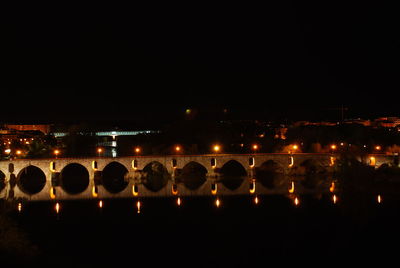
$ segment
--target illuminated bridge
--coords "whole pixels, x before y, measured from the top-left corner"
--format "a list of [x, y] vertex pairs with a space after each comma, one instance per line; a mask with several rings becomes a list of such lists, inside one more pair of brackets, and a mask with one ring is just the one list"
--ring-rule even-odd
[[[328, 191], [334, 178], [333, 174], [336, 158], [333, 154], [315, 154], [297, 153], [295, 154], [225, 154], [193, 155], [139, 156], [112, 158], [101, 157], [93, 158], [20, 159], [0, 161], [0, 198], [10, 199], [43, 200], [53, 200], [108, 198], [149, 197], [224, 195], [273, 194], [300, 193]], [[385, 163], [393, 162], [393, 156], [383, 155], [369, 155], [365, 160], [370, 164], [377, 167]], [[321, 178], [316, 180], [309, 180], [304, 178]]]

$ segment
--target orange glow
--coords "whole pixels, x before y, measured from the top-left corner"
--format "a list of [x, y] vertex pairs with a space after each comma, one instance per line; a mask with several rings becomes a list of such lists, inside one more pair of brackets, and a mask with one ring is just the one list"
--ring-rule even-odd
[[212, 183], [211, 187], [211, 191], [212, 195], [216, 195], [217, 193], [217, 184], [216, 183]]
[[336, 150], [337, 146], [334, 144], [332, 144], [331, 147], [332, 150]]
[[176, 146], [175, 149], [176, 152], [180, 152], [181, 151], [181, 147], [180, 146]]
[[259, 203], [259, 199], [258, 196], [255, 196], [254, 201], [255, 204], [257, 205]]
[[219, 152], [221, 149], [220, 145], [215, 145], [214, 144], [213, 149], [215, 152]]
[[56, 213], [58, 214], [60, 210], [60, 204], [57, 202], [55, 206]]
[[330, 187], [329, 190], [329, 191], [333, 193], [335, 189], [335, 182], [332, 182]]
[[260, 147], [256, 144], [252, 145], [252, 147], [253, 150], [258, 150], [259, 148]]
[[141, 152], [141, 148], [139, 147], [135, 147], [135, 150], [134, 148], [135, 153], [140, 153]]
[[375, 166], [376, 164], [376, 158], [372, 156], [370, 158], [370, 164], [371, 166]]
[[22, 203], [18, 203], [17, 210], [18, 208], [18, 212], [21, 212], [22, 210]]
[[381, 195], [378, 195], [377, 198], [377, 202], [380, 204], [382, 202], [382, 198]]
[[99, 208], [102, 208], [103, 206], [103, 202], [101, 199], [98, 204]]
[[379, 151], [380, 149], [381, 151], [381, 146], [377, 145], [379, 146], [375, 146], [375, 149]]
[[297, 146], [296, 144], [292, 146], [293, 151], [294, 150], [297, 150], [298, 148], [298, 144]]
[[293, 167], [294, 163], [294, 160], [293, 156], [290, 156], [289, 158], [290, 160], [289, 167]]
[[54, 154], [57, 156], [60, 152], [57, 148], [55, 151], [54, 149]]
[[180, 206], [181, 206], [181, 199], [179, 196], [177, 199], [177, 205]]
[[51, 199], [55, 199], [56, 197], [56, 191], [54, 187], [50, 187], [50, 197]]
[[336, 204], [337, 202], [337, 196], [334, 194], [332, 197], [333, 203]]
[[98, 197], [98, 191], [97, 186], [94, 185], [92, 188], [92, 196], [94, 197]]
[[294, 193], [295, 189], [295, 185], [294, 181], [291, 181], [291, 186], [288, 191], [290, 193]]
[[17, 150], [16, 153], [18, 155], [22, 154], [22, 151], [21, 150]]
[[252, 194], [254, 194], [256, 190], [256, 183], [254, 179], [253, 179], [250, 184], [250, 187], [249, 192]]
[[177, 195], [178, 193], [178, 188], [176, 184], [172, 184], [171, 191], [173, 195]]
[[300, 203], [300, 199], [299, 201], [298, 197], [295, 197], [294, 202], [295, 206], [298, 206]]
[[138, 187], [135, 183], [132, 187], [132, 190], [133, 196], [138, 196], [139, 195], [138, 188]]
[[330, 158], [330, 166], [333, 166], [335, 163], [336, 158], [332, 156]]
[[215, 202], [216, 207], [220, 207], [221, 203], [220, 199], [218, 197]]
[[141, 202], [139, 201], [138, 200], [136, 204], [137, 208], [137, 213], [138, 213], [142, 212], [140, 211], [141, 207]]
[[102, 148], [98, 148], [97, 151], [99, 154], [102, 153], [103, 149]]

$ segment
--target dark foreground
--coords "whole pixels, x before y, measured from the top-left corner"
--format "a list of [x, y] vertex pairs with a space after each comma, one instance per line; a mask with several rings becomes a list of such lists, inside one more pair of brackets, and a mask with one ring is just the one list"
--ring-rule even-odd
[[221, 207], [217, 208], [214, 203], [214, 198], [208, 197], [183, 198], [181, 207], [176, 206], [176, 199], [142, 199], [141, 213], [137, 214], [136, 199], [104, 200], [104, 206], [100, 210], [96, 201], [74, 201], [62, 202], [59, 214], [54, 211], [54, 203], [38, 202], [25, 204], [21, 213], [13, 212], [11, 216], [26, 236], [39, 251], [26, 261], [20, 256], [8, 257], [2, 263], [10, 262], [16, 264], [26, 262], [44, 267], [99, 267], [103, 266], [130, 267], [141, 265], [145, 267], [246, 267], [258, 266], [265, 267], [272, 265], [286, 266], [299, 265], [317, 266], [378, 263], [383, 264], [397, 259], [400, 240], [400, 203], [395, 199], [387, 198], [379, 205], [372, 196], [357, 197], [357, 202], [333, 204], [330, 194], [318, 197], [312, 196], [302, 196], [300, 205], [296, 207], [291, 200], [284, 196], [260, 196], [260, 203], [256, 206], [250, 197], [222, 197]]

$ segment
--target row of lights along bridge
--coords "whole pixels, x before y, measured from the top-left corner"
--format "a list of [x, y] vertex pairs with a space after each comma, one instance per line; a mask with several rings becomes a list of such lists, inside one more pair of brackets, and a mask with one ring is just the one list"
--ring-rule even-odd
[[[296, 153], [301, 152], [301, 146], [297, 144], [292, 144], [287, 147], [288, 149], [287, 153]], [[211, 148], [210, 153], [219, 153], [223, 152], [221, 144], [214, 144]], [[184, 148], [180, 145], [175, 145], [172, 153], [179, 154], [184, 154]], [[339, 146], [342, 147], [346, 145], [343, 143], [341, 143], [338, 145], [334, 144], [330, 145], [330, 152], [333, 153], [337, 151]], [[250, 148], [253, 153], [258, 153], [261, 145], [256, 144], [252, 144]], [[138, 146], [133, 149], [133, 153], [136, 155], [140, 155], [142, 152], [142, 148]], [[105, 150], [103, 147], [96, 148], [97, 156], [102, 156]], [[53, 153], [56, 159], [62, 154], [61, 149], [55, 149]], [[374, 153], [379, 153], [382, 151], [382, 147], [380, 145], [376, 145], [373, 149]], [[17, 157], [22, 156], [23, 152], [20, 150], [16, 150], [14, 154]], [[6, 149], [4, 152], [7, 154], [11, 154], [12, 153], [11, 149]], [[365, 148], [368, 146], [364, 145], [363, 147]], [[352, 146], [349, 143], [347, 146]]]

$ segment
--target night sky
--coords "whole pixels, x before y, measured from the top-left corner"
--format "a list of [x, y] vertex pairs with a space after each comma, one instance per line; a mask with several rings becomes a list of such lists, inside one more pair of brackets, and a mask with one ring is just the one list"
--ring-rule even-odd
[[106, 5], [97, 4], [92, 5], [42, 4], [35, 3], [3, 8], [1, 16], [1, 55], [2, 121], [41, 121], [93, 119], [122, 120], [169, 118], [180, 115], [190, 106], [212, 114], [226, 108], [243, 117], [294, 118], [340, 118], [340, 106], [349, 107], [346, 116], [357, 117], [399, 116], [394, 94], [398, 91], [399, 53], [398, 17], [395, 8], [379, 2], [374, 3], [341, 1], [328, 2], [324, 1], [276, 1], [272, 3], [260, 5], [243, 3], [209, 4], [202, 3], [178, 4], [166, 3], [162, 4]]

